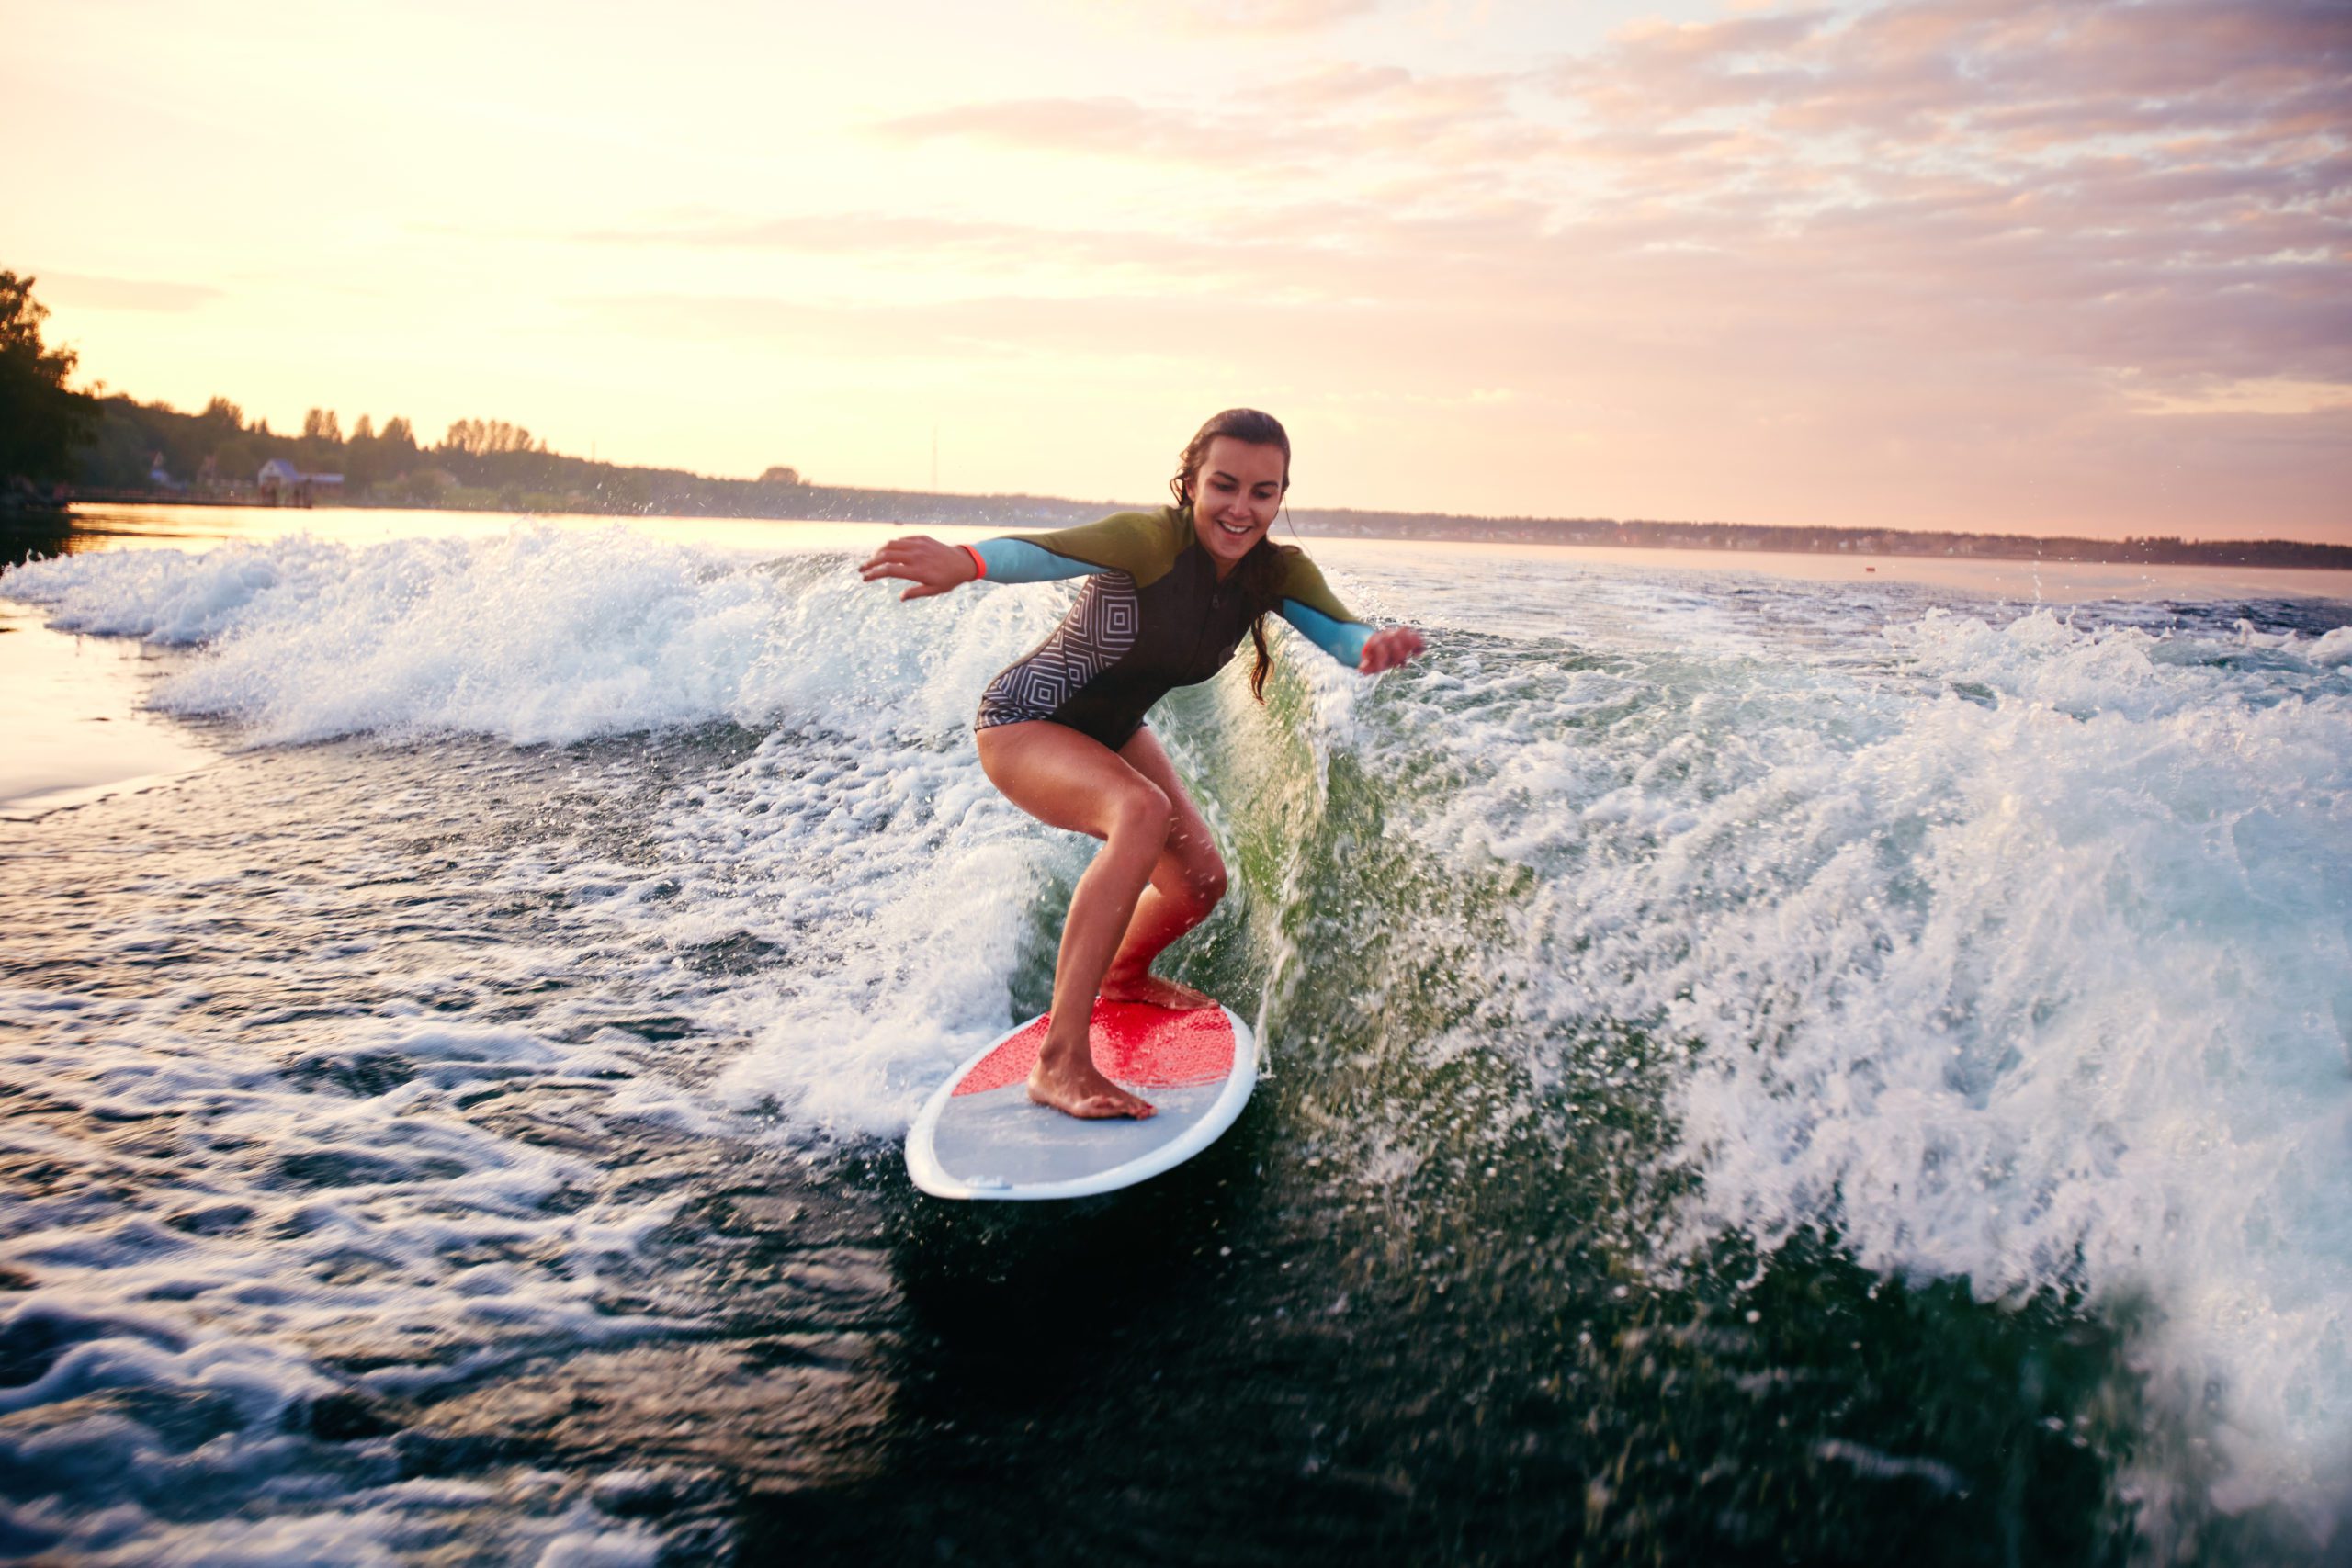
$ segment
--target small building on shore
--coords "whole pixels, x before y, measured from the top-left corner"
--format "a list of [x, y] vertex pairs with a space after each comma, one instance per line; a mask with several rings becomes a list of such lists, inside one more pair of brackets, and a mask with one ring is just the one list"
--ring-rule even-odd
[[262, 467], [257, 480], [264, 505], [306, 507], [313, 506], [322, 491], [339, 497], [344, 480], [342, 474], [304, 473], [285, 458], [272, 458]]

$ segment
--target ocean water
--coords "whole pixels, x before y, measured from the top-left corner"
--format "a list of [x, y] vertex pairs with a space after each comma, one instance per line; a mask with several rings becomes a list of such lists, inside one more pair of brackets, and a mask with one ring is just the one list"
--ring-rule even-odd
[[1317, 542], [1343, 596], [1430, 633], [1426, 660], [1371, 682], [1290, 646], [1263, 707], [1237, 676], [1171, 696], [1153, 718], [1227, 848], [1234, 890], [1172, 967], [1261, 1021], [1270, 1074], [1235, 1132], [1185, 1170], [1112, 1200], [1011, 1213], [914, 1196], [895, 1140], [933, 1084], [1047, 996], [1059, 914], [1089, 847], [1023, 818], [979, 774], [967, 725], [985, 680], [1051, 627], [1062, 588], [988, 586], [906, 605], [850, 570], [873, 528], [187, 512], [104, 513], [0, 579], [0, 658], [24, 746], [0, 799], [0, 1554], [75, 1562], [636, 1563], [786, 1561], [2324, 1562], [2352, 1533], [2352, 584], [2340, 574], [2225, 574]]

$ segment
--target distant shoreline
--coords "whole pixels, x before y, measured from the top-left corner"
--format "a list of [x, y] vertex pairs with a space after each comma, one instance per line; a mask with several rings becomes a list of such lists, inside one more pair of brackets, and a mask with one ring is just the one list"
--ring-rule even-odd
[[[1855, 557], [2042, 561], [2056, 564], [2154, 565], [2352, 570], [2352, 546], [2287, 540], [2198, 541], [2169, 537], [2104, 540], [2081, 537], [1637, 520], [1502, 518], [1453, 514], [1299, 509], [1288, 514], [1302, 536], [1495, 543]], [[560, 513], [615, 516], [667, 515], [797, 522], [846, 522], [1044, 529], [1091, 521], [1114, 511], [1141, 509], [1133, 503], [1024, 495], [976, 495], [703, 479], [692, 490], [600, 504], [595, 494], [565, 496], [568, 505], [502, 505], [481, 493], [445, 495], [436, 506], [397, 502], [392, 509], [463, 511], [527, 516]], [[254, 498], [112, 487], [65, 491], [66, 505], [254, 505]], [[368, 510], [330, 502], [324, 510]]]
[[[301, 435], [278, 435], [219, 397], [195, 416], [119, 394], [101, 400], [99, 427], [70, 485], [22, 500], [125, 504], [267, 505], [273, 502], [532, 515], [551, 513], [975, 526], [1015, 532], [1088, 523], [1134, 503], [1022, 494], [980, 495], [816, 484], [797, 467], [775, 464], [755, 479], [714, 478], [683, 469], [628, 466], [554, 452], [524, 429], [496, 421], [457, 421], [438, 446], [421, 446], [406, 418], [388, 418], [380, 431], [364, 415], [346, 440], [333, 411], [311, 410]], [[2087, 564], [2215, 566], [2352, 570], [2352, 546], [2285, 540], [2201, 541], [2169, 536], [2113, 539], [1936, 530], [1772, 525], [1715, 521], [1465, 515], [1330, 507], [1290, 512], [1299, 531], [1326, 536], [1875, 557], [1905, 556]]]
[[2037, 561], [2057, 564], [2092, 564], [2246, 567], [2352, 571], [2352, 547], [2288, 540], [2196, 541], [2166, 537], [2112, 540], [1927, 531], [1819, 528], [1756, 525], [1600, 520], [1487, 519], [1432, 515], [1397, 520], [1438, 525], [1424, 532], [1400, 533], [1386, 514], [1377, 514], [1368, 526], [1356, 520], [1363, 515], [1343, 512], [1297, 513], [1302, 529], [1330, 537], [1408, 537], [1478, 542], [1532, 543], [1575, 547], [1694, 550], [1718, 553]]

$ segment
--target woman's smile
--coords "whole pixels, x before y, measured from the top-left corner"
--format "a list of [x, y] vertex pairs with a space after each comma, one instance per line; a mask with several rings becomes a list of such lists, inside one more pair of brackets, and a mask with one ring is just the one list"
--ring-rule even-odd
[[1190, 491], [1196, 537], [1216, 562], [1220, 579], [1252, 549], [1267, 533], [1279, 510], [1287, 482], [1288, 456], [1280, 446], [1220, 436], [1214, 439], [1193, 477]]

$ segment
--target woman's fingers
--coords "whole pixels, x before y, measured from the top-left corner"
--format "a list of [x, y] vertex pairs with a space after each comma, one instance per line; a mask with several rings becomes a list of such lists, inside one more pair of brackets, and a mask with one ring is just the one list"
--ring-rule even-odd
[[1419, 633], [1409, 626], [1396, 626], [1384, 629], [1367, 639], [1359, 666], [1360, 672], [1376, 674], [1399, 666], [1424, 650], [1426, 644]]
[[862, 579], [869, 582], [888, 576], [926, 582], [934, 573], [925, 570], [927, 551], [923, 547], [936, 547], [936, 542], [925, 536], [903, 536], [888, 542], [876, 551], [859, 569]]
[[915, 541], [910, 538], [900, 538], [888, 541], [877, 548], [865, 564], [868, 568], [886, 562], [903, 562], [909, 558], [909, 548]]

